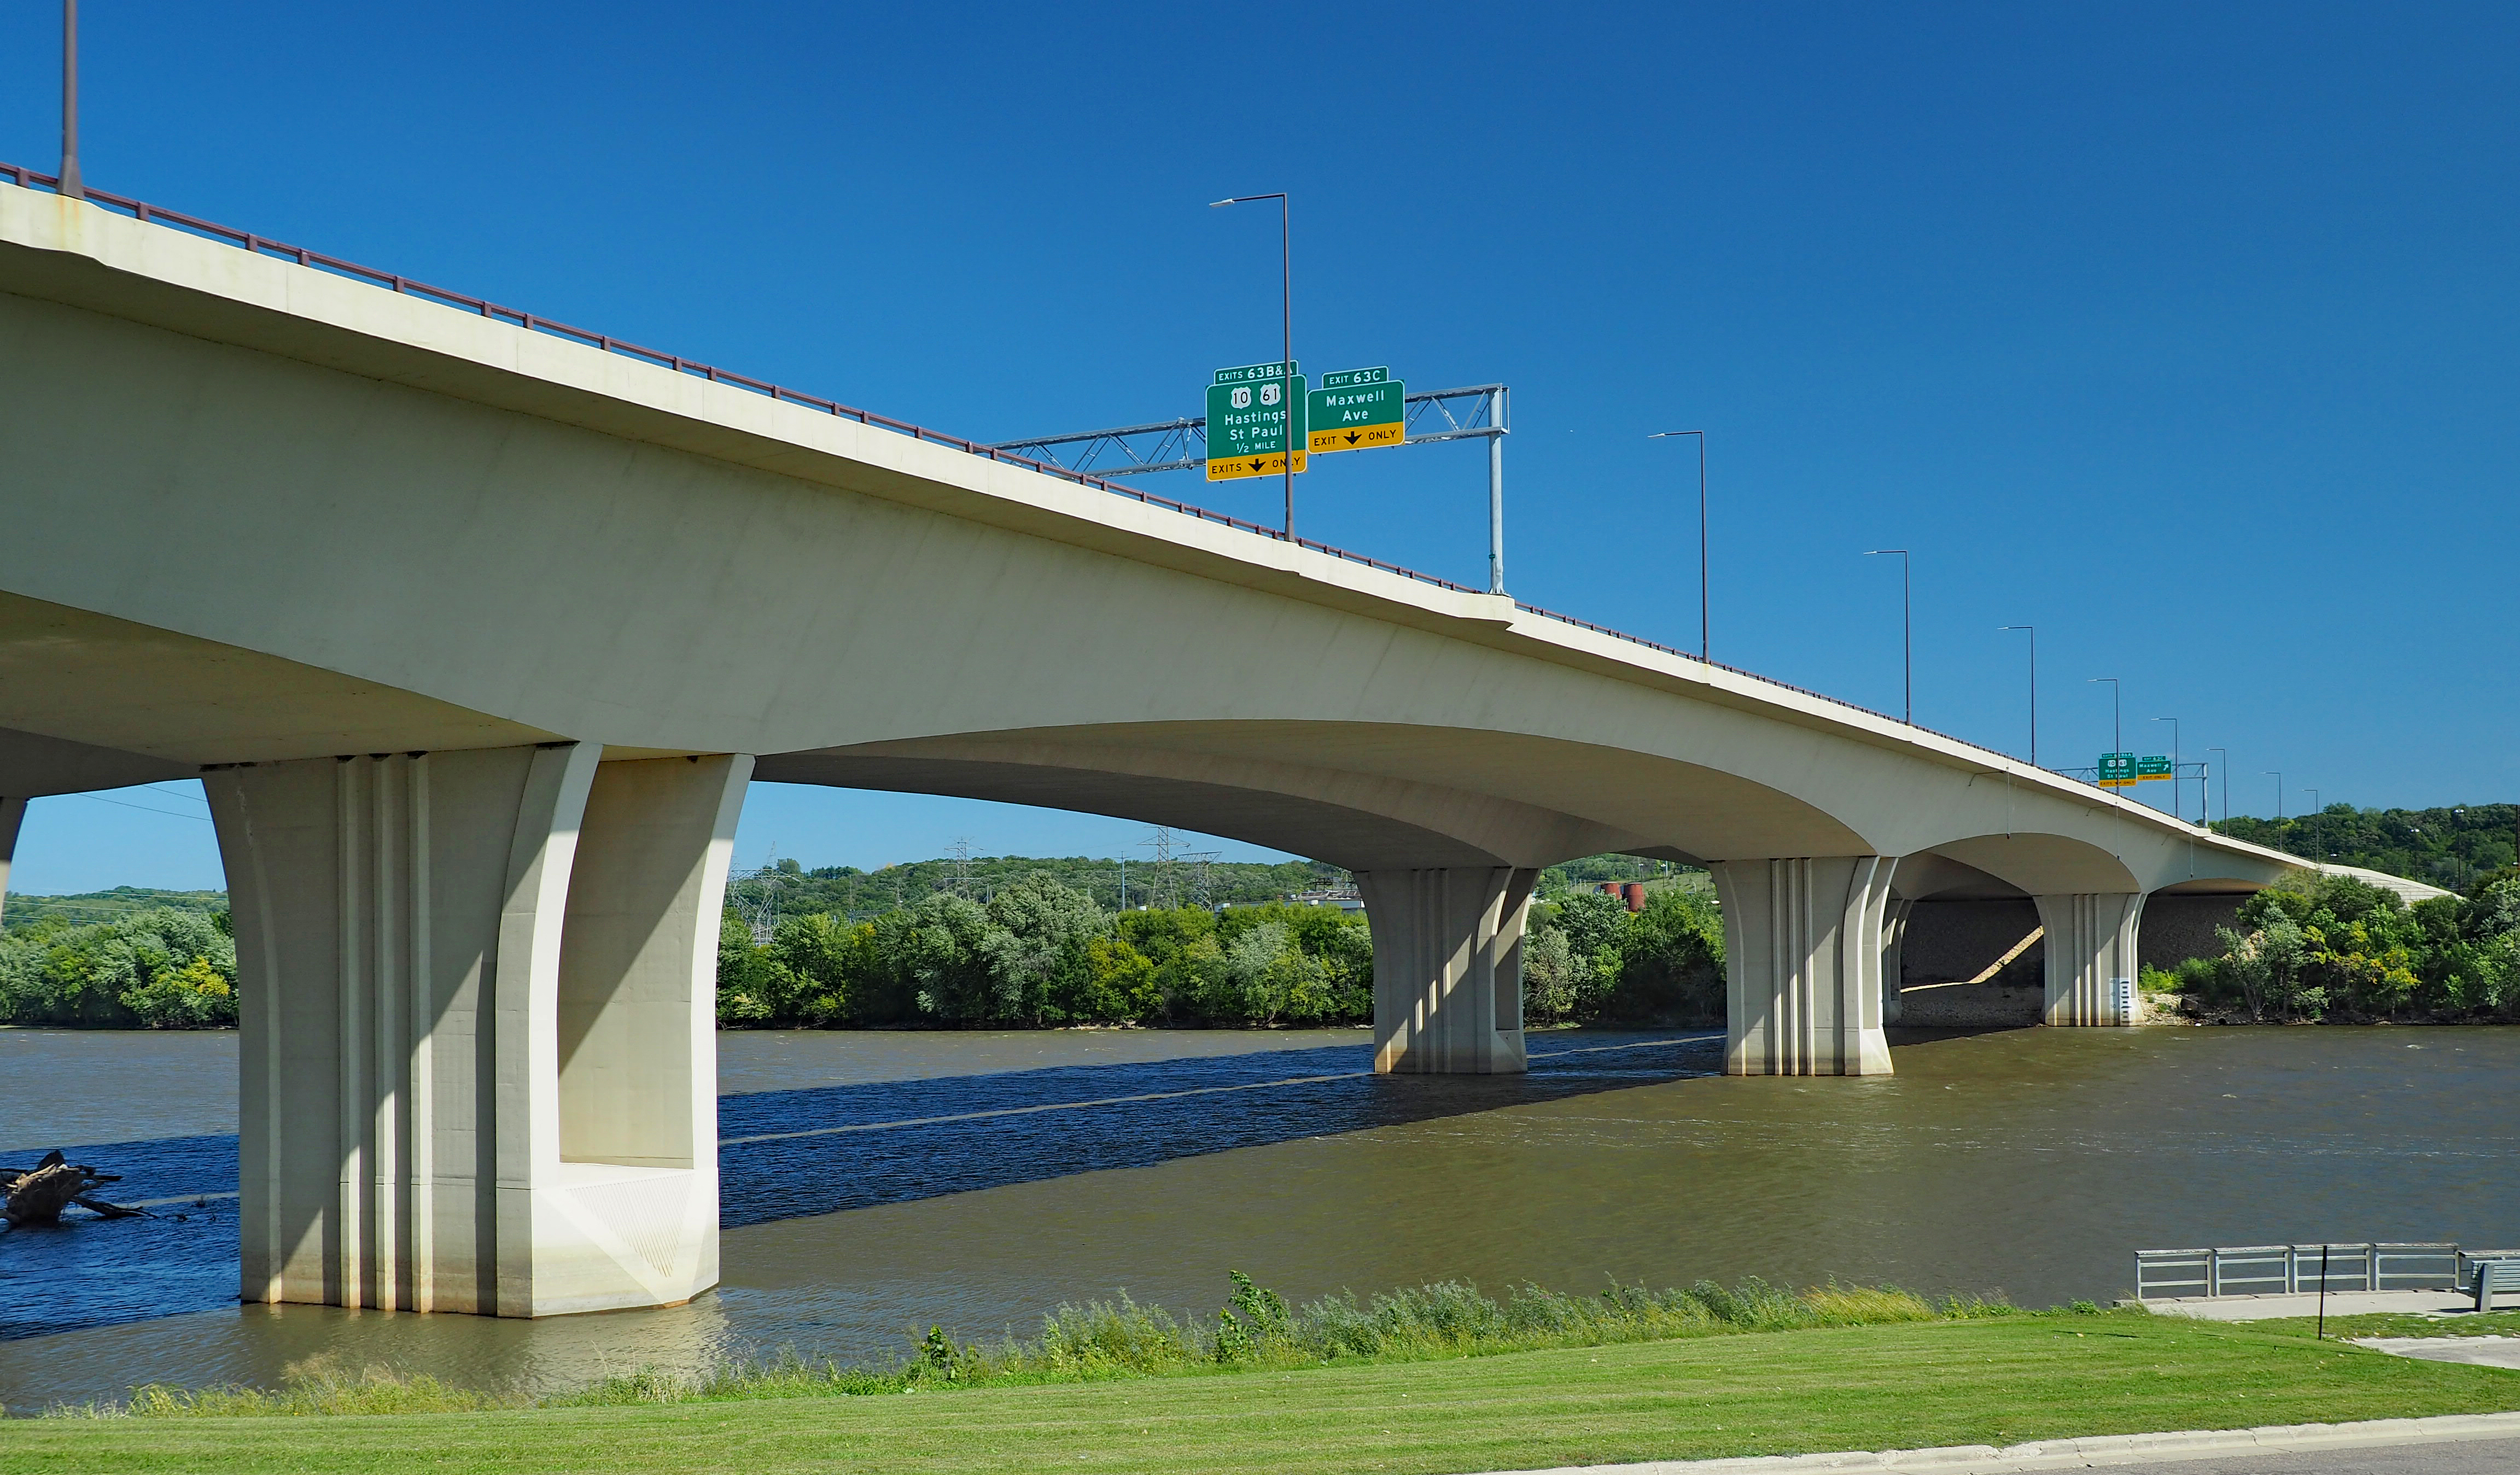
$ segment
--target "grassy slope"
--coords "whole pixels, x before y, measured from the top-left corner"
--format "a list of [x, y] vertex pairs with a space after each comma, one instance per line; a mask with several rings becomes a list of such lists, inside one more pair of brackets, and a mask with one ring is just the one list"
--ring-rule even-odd
[[1058, 1468], [1076, 1471], [1455, 1472], [1643, 1459], [1987, 1443], [2064, 1436], [2520, 1409], [2520, 1375], [2498, 1369], [2417, 1362], [2240, 1327], [2116, 1314], [1785, 1332], [1518, 1354], [1476, 1359], [868, 1397], [382, 1417], [11, 1422], [0, 1441], [0, 1471], [74, 1469], [108, 1449], [116, 1471], [586, 1471], [916, 1472]]

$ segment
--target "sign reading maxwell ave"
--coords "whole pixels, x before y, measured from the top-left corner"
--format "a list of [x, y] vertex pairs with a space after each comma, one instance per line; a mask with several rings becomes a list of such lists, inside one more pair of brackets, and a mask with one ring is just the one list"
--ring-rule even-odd
[[2097, 771], [2098, 786], [2109, 787], [2129, 786], [2138, 782], [2137, 767], [2137, 755], [2131, 752], [2114, 752], [2100, 755]]
[[1321, 387], [1308, 394], [1308, 445], [1314, 454], [1404, 444], [1405, 438], [1405, 384], [1390, 378], [1387, 367], [1327, 374]]
[[1296, 474], [1307, 470], [1303, 417], [1307, 386], [1295, 364], [1272, 363], [1217, 370], [1206, 396], [1206, 479], [1210, 481], [1281, 474], [1285, 471], [1290, 449]]
[[2174, 764], [2168, 756], [2148, 755], [2138, 759], [2136, 776], [2138, 781], [2171, 780], [2175, 778]]

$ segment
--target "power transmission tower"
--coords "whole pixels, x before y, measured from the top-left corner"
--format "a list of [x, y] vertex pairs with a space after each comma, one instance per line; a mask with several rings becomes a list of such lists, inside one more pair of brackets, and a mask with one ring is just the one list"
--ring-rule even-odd
[[779, 893], [786, 879], [776, 867], [776, 846], [774, 842], [761, 866], [748, 875], [741, 878], [734, 890], [737, 910], [745, 922], [756, 946], [767, 946], [773, 938], [779, 919]]
[[1221, 852], [1217, 851], [1188, 852], [1183, 858], [1191, 863], [1192, 868], [1192, 892], [1195, 905], [1203, 909], [1213, 909], [1210, 867], [1221, 859]]
[[1156, 881], [1148, 888], [1149, 900], [1159, 907], [1168, 910], [1180, 905], [1180, 890], [1174, 852], [1176, 837], [1170, 827], [1158, 826], [1153, 830], [1149, 839], [1142, 843], [1142, 848], [1151, 848], [1155, 851]]

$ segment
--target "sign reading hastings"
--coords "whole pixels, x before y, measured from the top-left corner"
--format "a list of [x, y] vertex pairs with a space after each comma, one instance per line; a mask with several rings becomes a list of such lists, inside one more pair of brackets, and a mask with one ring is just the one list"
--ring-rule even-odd
[[1404, 444], [1405, 438], [1405, 384], [1391, 378], [1386, 367], [1328, 374], [1308, 397], [1308, 449], [1315, 454]]
[[2103, 787], [2117, 787], [2130, 786], [2138, 782], [2137, 767], [2137, 755], [2131, 752], [2113, 752], [2101, 754], [2097, 770], [2097, 784]]
[[1217, 370], [1207, 393], [1205, 472], [1209, 481], [1275, 475], [1285, 472], [1290, 449], [1295, 473], [1308, 469], [1302, 410], [1306, 402], [1306, 382], [1292, 363], [1271, 363]]

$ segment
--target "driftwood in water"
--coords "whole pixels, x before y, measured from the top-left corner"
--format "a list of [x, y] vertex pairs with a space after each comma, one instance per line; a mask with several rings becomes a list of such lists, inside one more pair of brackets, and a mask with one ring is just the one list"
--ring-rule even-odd
[[120, 1180], [118, 1175], [101, 1174], [89, 1166], [68, 1164], [61, 1151], [55, 1149], [32, 1170], [0, 1169], [0, 1216], [10, 1227], [57, 1223], [65, 1209], [74, 1203], [107, 1218], [149, 1217], [144, 1210], [113, 1204], [93, 1196], [93, 1189]]

